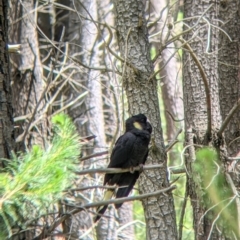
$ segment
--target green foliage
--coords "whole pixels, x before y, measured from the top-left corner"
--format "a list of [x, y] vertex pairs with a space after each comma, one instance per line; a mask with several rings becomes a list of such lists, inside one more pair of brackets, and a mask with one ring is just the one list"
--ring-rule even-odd
[[196, 153], [196, 160], [193, 165], [194, 181], [198, 186], [199, 190], [199, 194], [205, 205], [208, 210], [212, 209], [211, 210], [211, 217], [212, 221], [215, 221], [223, 226], [225, 230], [229, 231], [233, 231], [237, 234], [238, 225], [237, 216], [237, 210], [236, 206], [235, 197], [233, 193], [230, 185], [227, 181], [217, 154], [216, 151], [210, 148], [203, 148]]
[[[143, 209], [142, 203], [139, 201], [134, 201], [133, 204], [133, 212], [135, 223], [134, 225], [135, 237], [136, 240], [144, 239], [143, 236], [145, 237], [146, 235], [146, 227], [144, 214]], [[134, 190], [134, 195], [138, 195], [137, 194]]]
[[52, 120], [54, 128], [53, 129], [54, 134], [51, 142], [45, 151], [38, 146], [33, 146], [31, 151], [27, 153], [22, 153], [18, 158], [15, 154], [12, 159], [8, 161], [8, 167], [2, 170], [6, 172], [0, 173], [0, 226], [11, 235], [11, 227], [14, 225], [19, 225], [24, 228], [23, 223], [28, 224], [33, 218], [38, 217], [42, 214], [46, 213], [46, 209], [51, 204], [55, 202], [62, 197], [62, 193], [70, 184], [74, 177], [74, 169], [80, 154], [80, 142], [74, 125], [66, 115], [55, 115]]

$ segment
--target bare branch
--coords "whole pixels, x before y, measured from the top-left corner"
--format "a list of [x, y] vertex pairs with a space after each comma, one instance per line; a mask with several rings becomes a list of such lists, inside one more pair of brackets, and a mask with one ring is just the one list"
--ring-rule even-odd
[[114, 189], [112, 190], [117, 189], [127, 187], [127, 186], [128, 185], [119, 187], [115, 186], [107, 186], [99, 185], [96, 185], [92, 186], [88, 186], [79, 188], [75, 188], [69, 189], [63, 192], [70, 192], [79, 191], [83, 191], [93, 189], [99, 188], [106, 189]]
[[171, 191], [177, 188], [176, 187], [175, 185], [153, 192], [144, 194], [136, 196], [127, 197], [115, 199], [107, 201], [102, 201], [95, 203], [91, 203], [84, 205], [80, 206], [72, 205], [71, 206], [76, 208], [65, 214], [57, 219], [56, 220], [49, 228], [45, 227], [42, 231], [41, 234], [32, 239], [33, 240], [41, 240], [51, 235], [52, 231], [63, 222], [70, 217], [85, 209], [102, 206], [103, 205], [113, 204], [117, 204], [130, 201], [141, 200], [145, 198], [152, 197]]
[[173, 121], [178, 122], [180, 122], [184, 120], [185, 119], [181, 119], [179, 120], [174, 118], [172, 114], [172, 113], [167, 110], [165, 111], [169, 114]]
[[92, 158], [97, 157], [108, 154], [110, 152], [108, 151], [102, 151], [104, 152], [100, 152], [89, 155], [84, 157], [80, 158], [80, 161], [84, 161]]
[[176, 169], [172, 169], [169, 171], [173, 174], [179, 174], [186, 173], [186, 169], [184, 168], [180, 168]]
[[178, 141], [177, 139], [179, 135], [182, 131], [182, 129], [179, 129], [172, 140], [171, 141], [168, 145], [167, 144], [165, 151], [166, 149], [166, 152], [170, 151], [171, 149]]
[[120, 168], [104, 168], [88, 169], [74, 172], [77, 173], [75, 174], [82, 175], [96, 173], [106, 173], [110, 174], [115, 173], [120, 173], [136, 171], [146, 170], [150, 170], [158, 168], [162, 168], [165, 166], [162, 164], [158, 164], [154, 165], [147, 165], [143, 166], [143, 168], [139, 166], [131, 168], [132, 169], [128, 168], [124, 169]]
[[184, 217], [187, 203], [188, 197], [188, 188], [187, 184], [188, 184], [186, 181], [185, 194], [184, 199], [182, 205], [180, 216], [179, 223], [179, 235], [178, 240], [182, 240], [182, 236], [183, 224]]
[[236, 197], [237, 195], [236, 200], [236, 206], [238, 214], [237, 213], [238, 220], [237, 218], [238, 226], [238, 234], [240, 234], [240, 202], [238, 190], [236, 188], [232, 180], [232, 179], [228, 173], [225, 173], [227, 180], [230, 185], [233, 192]]
[[221, 137], [223, 132], [226, 128], [231, 119], [236, 112], [240, 106], [240, 97], [238, 100], [230, 111], [229, 113], [223, 122], [217, 134], [220, 138]]

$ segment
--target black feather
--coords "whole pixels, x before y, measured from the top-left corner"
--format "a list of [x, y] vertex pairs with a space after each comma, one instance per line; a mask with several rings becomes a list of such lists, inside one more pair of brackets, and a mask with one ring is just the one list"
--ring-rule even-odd
[[[150, 140], [152, 130], [152, 126], [147, 120], [146, 116], [142, 114], [139, 114], [127, 119], [125, 124], [126, 130], [124, 135], [120, 136], [116, 142], [111, 155], [110, 159], [109, 168], [127, 168], [134, 167], [145, 164], [148, 154], [148, 147]], [[137, 171], [133, 173], [129, 172], [125, 173], [110, 174], [106, 174], [104, 178], [104, 185], [115, 185], [119, 187], [116, 193], [116, 198], [127, 197], [135, 185], [140, 173]], [[107, 208], [107, 206], [98, 208], [98, 214], [95, 219], [95, 223], [100, 218]], [[122, 203], [120, 204], [116, 204], [115, 207], [117, 208], [121, 207]]]

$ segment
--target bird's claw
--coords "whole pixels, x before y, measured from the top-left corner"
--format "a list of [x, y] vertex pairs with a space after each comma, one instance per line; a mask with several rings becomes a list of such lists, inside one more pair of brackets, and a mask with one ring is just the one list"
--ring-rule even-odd
[[143, 164], [139, 164], [139, 173], [142, 173], [143, 171], [143, 167], [144, 165]]

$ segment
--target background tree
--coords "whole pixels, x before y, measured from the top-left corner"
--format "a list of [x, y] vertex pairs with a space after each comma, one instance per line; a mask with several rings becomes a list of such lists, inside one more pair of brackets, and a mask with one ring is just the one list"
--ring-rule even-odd
[[[132, 217], [131, 204], [125, 204], [118, 212], [110, 205], [109, 211], [95, 227], [91, 222], [96, 208], [101, 202], [102, 188], [95, 186], [102, 184], [102, 174], [97, 174], [96, 168], [107, 166], [107, 153], [123, 130], [123, 123], [127, 116], [141, 112], [147, 115], [153, 126], [152, 142], [147, 165], [157, 164], [158, 168], [145, 170], [141, 175], [138, 185], [140, 195], [146, 193], [148, 197], [133, 196], [142, 200], [146, 225], [146, 239], [187, 239], [191, 238], [200, 239], [227, 239], [238, 238], [238, 220], [239, 214], [236, 207], [238, 203], [237, 193], [239, 182], [238, 157], [239, 95], [238, 67], [239, 63], [239, 5], [237, 1], [226, 2], [176, 1], [128, 1], [103, 1], [57, 0], [49, 2], [22, 0], [17, 3], [10, 1], [9, 18], [10, 27], [8, 43], [21, 43], [21, 54], [11, 56], [11, 78], [12, 82], [16, 145], [16, 151], [31, 151], [32, 144], [38, 144], [45, 147], [51, 135], [51, 125], [49, 119], [58, 112], [68, 112], [77, 127], [82, 145], [82, 154], [72, 186], [62, 198], [58, 214], [31, 227], [35, 235], [27, 238], [36, 240], [48, 237], [52, 239], [60, 237], [70, 239], [78, 238], [87, 239], [137, 239], [139, 235], [137, 228], [139, 222], [145, 226], [139, 202], [134, 205], [134, 210], [138, 209], [141, 216]], [[176, 119], [181, 120], [182, 102], [184, 106], [185, 143], [183, 149], [174, 148], [179, 133]], [[10, 157], [11, 143], [11, 135], [4, 135], [4, 145], [5, 157]], [[178, 86], [181, 82], [179, 75], [183, 65], [183, 102], [179, 96]], [[174, 189], [173, 182], [177, 183], [178, 191], [173, 191], [175, 206], [171, 192], [164, 189]], [[7, 81], [3, 86], [10, 100]], [[172, 160], [167, 168], [167, 152]], [[4, 49], [2, 61], [8, 60]], [[193, 226], [192, 222], [190, 211], [193, 211]], [[7, 119], [12, 114], [9, 109]], [[176, 218], [179, 226], [177, 234]], [[192, 206], [188, 205], [190, 196]], [[225, 222], [232, 222], [231, 227]], [[163, 144], [167, 138], [168, 145]], [[186, 187], [183, 180], [187, 179]], [[166, 131], [161, 130], [166, 126]]]
[[[190, 196], [193, 209], [193, 221], [195, 233], [195, 239], [231, 239], [239, 236], [239, 231], [238, 226], [229, 227], [226, 222], [231, 221], [226, 217], [224, 219], [224, 207], [213, 213], [221, 201], [225, 201], [225, 209], [231, 202], [230, 198], [226, 203], [227, 198], [227, 194], [215, 202], [210, 192], [207, 200], [203, 198], [207, 190], [200, 190], [193, 169], [196, 151], [199, 146], [211, 146], [218, 152], [221, 162], [220, 169], [224, 167], [225, 174], [223, 178], [225, 182], [218, 191], [220, 192], [230, 188], [232, 181], [227, 172], [234, 172], [235, 170], [229, 168], [229, 157], [237, 154], [238, 150], [236, 136], [232, 133], [236, 133], [234, 119], [238, 118], [238, 114], [234, 115], [230, 112], [234, 107], [238, 100], [238, 95], [239, 84], [238, 73], [233, 66], [240, 61], [238, 54], [231, 55], [232, 67], [227, 67], [227, 71], [223, 70], [229, 60], [225, 60], [226, 50], [236, 48], [239, 44], [239, 39], [235, 33], [235, 29], [237, 22], [237, 17], [235, 10], [239, 8], [239, 3], [235, 3], [227, 4], [228, 14], [222, 12], [227, 7], [219, 2], [211, 3], [191, 1], [184, 1], [184, 15], [188, 20], [184, 21], [184, 31], [187, 32], [182, 41], [185, 49], [183, 56], [183, 90], [185, 114], [185, 129], [186, 161], [188, 182], [186, 190]], [[231, 194], [232, 198], [237, 191], [233, 185]], [[236, 179], [237, 174], [232, 174], [236, 186], [238, 185]], [[235, 146], [229, 147], [230, 142], [235, 142]], [[231, 117], [231, 122], [226, 121], [227, 117]], [[211, 181], [214, 182], [214, 176], [211, 176]], [[233, 218], [237, 218], [232, 212]], [[231, 85], [228, 84], [231, 78]], [[231, 103], [226, 99], [230, 99]], [[237, 204], [235, 202], [230, 205]]]
[[[0, 2], [0, 16], [1, 20], [0, 22], [1, 26], [0, 39], [1, 37], [0, 63], [1, 67], [0, 78], [1, 103], [0, 108], [1, 114], [0, 149], [0, 158], [10, 158], [11, 152], [14, 147], [13, 128], [13, 124], [12, 99], [12, 93], [10, 85], [9, 55], [7, 47], [8, 41], [9, 43], [7, 32], [8, 34], [8, 23], [7, 19], [8, 9], [8, 2], [4, 0]], [[1, 160], [1, 168], [7, 165]]]

